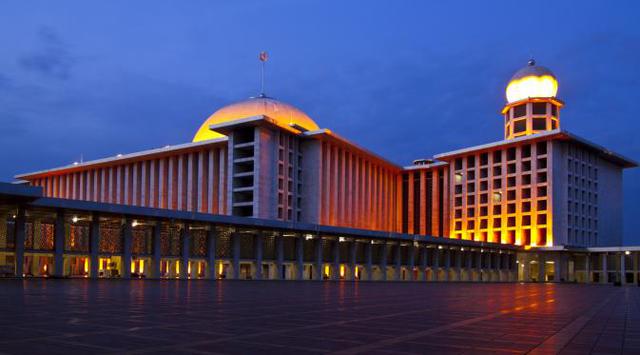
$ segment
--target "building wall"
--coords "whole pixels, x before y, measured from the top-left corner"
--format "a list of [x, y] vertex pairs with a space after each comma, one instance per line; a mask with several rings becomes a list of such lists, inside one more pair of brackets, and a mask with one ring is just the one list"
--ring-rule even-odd
[[169, 152], [155, 157], [143, 157], [134, 161], [128, 160], [116, 161], [101, 165], [82, 166], [65, 172], [48, 174], [30, 179], [31, 185], [43, 187], [45, 196], [80, 200], [189, 211], [219, 214], [227, 214], [225, 199], [226, 193], [226, 145], [215, 144], [184, 151]]
[[467, 153], [451, 158], [449, 174], [452, 186], [450, 190], [451, 212], [451, 238], [508, 244], [540, 246], [541, 245], [553, 245], [551, 180], [552, 170], [550, 140], [517, 142]]
[[438, 236], [449, 236], [449, 168], [447, 165], [441, 166], [415, 169], [410, 170], [403, 173], [402, 197], [402, 232], [405, 233]]
[[554, 177], [554, 215], [555, 225], [554, 234], [557, 244], [588, 247], [622, 245], [622, 169], [598, 156], [596, 152], [574, 142], [556, 141], [554, 145], [554, 154], [557, 158], [554, 163], [557, 172]]
[[[397, 232], [401, 230], [401, 170], [374, 157], [365, 154], [348, 146], [329, 140], [304, 144], [312, 144], [303, 150], [312, 154], [308, 157], [304, 155], [304, 160], [311, 163], [303, 165], [308, 168], [316, 159], [320, 168], [316, 171], [312, 166], [308, 172], [309, 180], [304, 182], [302, 189], [312, 196], [317, 196], [318, 200], [317, 216], [308, 216], [308, 221], [328, 225]], [[315, 207], [311, 206], [311, 211], [316, 211]]]

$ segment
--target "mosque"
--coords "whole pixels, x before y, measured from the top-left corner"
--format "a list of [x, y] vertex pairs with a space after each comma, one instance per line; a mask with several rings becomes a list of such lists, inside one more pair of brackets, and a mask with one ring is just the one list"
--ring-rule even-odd
[[561, 128], [560, 112], [565, 104], [556, 97], [559, 82], [551, 71], [532, 60], [513, 75], [506, 88], [506, 102], [502, 110], [505, 139], [416, 160], [412, 166], [400, 166], [319, 125], [300, 109], [262, 94], [221, 108], [206, 119], [194, 134], [192, 142], [16, 175], [19, 184], [1, 185], [0, 189], [0, 268], [18, 276], [194, 278], [473, 281], [566, 281], [638, 283], [638, 247], [622, 247], [622, 193], [623, 169], [636, 167], [637, 163]]

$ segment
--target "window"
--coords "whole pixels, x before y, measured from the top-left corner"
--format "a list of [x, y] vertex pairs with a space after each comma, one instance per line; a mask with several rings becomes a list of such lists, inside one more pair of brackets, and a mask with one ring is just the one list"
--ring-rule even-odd
[[507, 160], [515, 160], [516, 158], [516, 148], [509, 148], [507, 151]]
[[531, 203], [527, 201], [522, 203], [522, 212], [530, 212], [531, 210]]
[[514, 121], [514, 133], [521, 133], [526, 131], [526, 120], [523, 119], [521, 120]]
[[494, 179], [493, 182], [493, 188], [496, 189], [500, 189], [502, 186], [501, 181], [502, 183], [502, 180], [498, 178], [499, 179]]
[[543, 155], [547, 153], [547, 143], [546, 141], [544, 142], [538, 142], [537, 145], [537, 155]]
[[547, 188], [544, 186], [540, 186], [542, 187], [538, 187], [537, 191], [537, 195], [538, 197], [542, 197], [547, 196]]
[[488, 163], [488, 153], [482, 153], [480, 156], [481, 165], [487, 165]]
[[[540, 211], [545, 211], [547, 208], [547, 201], [545, 200], [539, 200], [537, 203], [537, 209]], [[570, 203], [569, 206], [571, 205]]]
[[533, 130], [546, 130], [546, 118], [542, 117], [536, 117], [534, 118], [533, 119], [532, 126]]
[[532, 106], [532, 113], [536, 115], [545, 115], [547, 110], [547, 104], [543, 102], [539, 102], [537, 103], [533, 103]]
[[502, 155], [502, 151], [494, 151], [493, 154], [493, 162], [496, 163], [501, 162]]
[[531, 225], [531, 216], [527, 215], [523, 216], [521, 221], [523, 226], [527, 226]]
[[501, 213], [501, 205], [496, 205], [494, 206], [493, 207], [493, 214], [496, 215], [500, 215]]
[[493, 227], [496, 228], [500, 228], [501, 226], [501, 218], [494, 218], [493, 221]]
[[475, 165], [475, 156], [471, 156], [467, 157], [467, 168], [473, 168]]
[[513, 109], [513, 117], [515, 118], [525, 116], [527, 112], [526, 104], [522, 104], [522, 105], [515, 106]]
[[537, 224], [546, 224], [547, 222], [547, 215], [545, 214], [539, 214], [537, 217]]
[[455, 169], [457, 170], [461, 170], [462, 168], [462, 160], [463, 159], [459, 158], [455, 160]]
[[522, 184], [525, 185], [530, 185], [531, 183], [531, 175], [527, 175], [522, 175]]

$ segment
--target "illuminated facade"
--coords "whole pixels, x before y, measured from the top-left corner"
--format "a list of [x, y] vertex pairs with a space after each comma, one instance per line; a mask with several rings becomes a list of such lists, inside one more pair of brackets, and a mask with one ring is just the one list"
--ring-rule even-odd
[[[382, 265], [378, 279], [387, 279], [387, 264], [399, 263], [389, 277], [406, 270], [414, 280], [427, 275], [426, 268], [413, 269], [424, 256], [425, 267], [432, 256], [412, 249], [412, 242], [391, 235], [422, 236], [453, 243], [454, 248], [445, 247], [440, 265], [484, 265], [484, 249], [511, 256], [511, 248], [543, 251], [569, 247], [613, 247], [621, 245], [622, 169], [637, 166], [634, 162], [560, 129], [560, 111], [564, 104], [556, 98], [558, 83], [552, 72], [531, 62], [513, 76], [506, 88], [507, 103], [503, 107], [505, 140], [437, 155], [432, 159], [416, 160], [412, 166], [402, 167], [381, 157], [316, 124], [314, 120], [299, 109], [263, 95], [223, 107], [208, 118], [197, 131], [192, 142], [15, 176], [33, 186], [41, 187], [43, 195], [54, 200], [69, 200], [155, 210], [158, 219], [177, 213], [181, 216], [224, 216], [269, 221], [290, 228], [303, 239], [293, 241], [290, 249], [302, 253], [323, 253], [323, 246], [313, 252], [304, 248], [314, 237], [303, 237], [306, 226], [327, 226], [343, 234], [328, 241], [340, 260], [353, 259], [348, 266], [322, 257], [306, 265], [303, 259], [282, 273], [319, 277], [327, 266], [334, 276], [373, 274], [373, 266], [366, 267], [366, 245], [374, 245], [369, 255], [376, 255]], [[104, 274], [115, 264], [120, 274], [153, 268], [158, 276], [226, 274], [228, 266], [238, 276], [241, 264], [217, 264], [207, 256], [213, 226], [200, 223], [165, 224], [150, 228], [149, 217], [106, 218], [89, 215], [79, 219], [70, 213], [63, 217], [47, 216], [53, 225], [67, 223], [67, 249], [90, 255], [70, 259], [60, 268], [93, 275]], [[348, 231], [368, 231], [390, 236], [382, 249], [374, 239], [359, 243]], [[187, 230], [200, 261], [188, 261], [178, 258], [185, 248], [179, 241]], [[54, 244], [54, 228], [42, 223], [29, 225], [35, 236], [50, 235], [45, 243]], [[434, 279], [473, 279], [472, 273], [441, 271]], [[513, 273], [515, 259], [489, 258], [488, 264], [505, 265], [506, 273]], [[241, 271], [252, 275], [275, 272], [252, 261], [251, 268]], [[341, 240], [353, 241], [353, 246], [341, 251]], [[507, 281], [517, 277], [502, 275], [489, 279]], [[52, 268], [52, 255], [39, 264]], [[130, 241], [123, 242], [122, 233], [130, 233]], [[100, 235], [99, 241], [93, 241], [88, 235]], [[159, 242], [165, 250], [153, 252]], [[216, 238], [234, 239], [222, 233]], [[6, 215], [19, 213], [7, 208]], [[286, 264], [281, 260], [276, 273]]]

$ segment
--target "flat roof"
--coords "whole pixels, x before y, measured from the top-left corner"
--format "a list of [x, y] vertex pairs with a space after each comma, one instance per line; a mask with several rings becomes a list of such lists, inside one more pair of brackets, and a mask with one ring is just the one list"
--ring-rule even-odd
[[465, 148], [435, 155], [434, 158], [442, 160], [451, 159], [458, 156], [481, 150], [486, 150], [502, 146], [512, 145], [531, 140], [553, 139], [568, 140], [572, 140], [598, 152], [601, 157], [625, 168], [630, 168], [639, 166], [637, 162], [620, 154], [614, 152], [604, 147], [565, 130], [559, 129], [543, 132], [531, 135], [519, 137], [513, 139], [503, 140]]
[[180, 151], [184, 150], [188, 150], [204, 146], [222, 143], [228, 141], [227, 137], [213, 139], [199, 142], [192, 142], [175, 145], [168, 145], [164, 147], [146, 150], [125, 154], [119, 154], [115, 156], [70, 164], [64, 166], [16, 175], [14, 177], [18, 179], [34, 178], [39, 176], [64, 172], [71, 170], [82, 170], [82, 168], [97, 166], [111, 165], [114, 163], [123, 163], [143, 157], [161, 155]]

